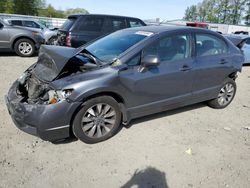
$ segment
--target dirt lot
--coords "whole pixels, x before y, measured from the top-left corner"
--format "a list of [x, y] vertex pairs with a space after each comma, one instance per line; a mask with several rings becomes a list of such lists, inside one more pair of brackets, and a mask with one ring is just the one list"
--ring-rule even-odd
[[19, 131], [14, 125], [11, 120], [4, 103], [4, 96], [13, 81], [30, 65], [36, 61], [36, 57], [32, 58], [21, 58], [11, 54], [0, 54], [0, 172], [0, 187], [7, 188], [18, 187], [31, 188], [56, 187], [60, 188], [67, 187], [105, 188], [130, 187], [172, 187], [176, 188], [183, 187], [229, 187], [246, 188], [250, 186], [250, 131], [243, 127], [250, 127], [250, 67], [244, 67], [237, 81], [238, 91], [235, 100], [226, 110], [214, 110], [202, 104], [195, 105], [188, 107], [143, 118], [132, 122], [130, 128], [124, 128], [113, 138], [105, 142], [94, 145], [87, 145], [79, 141], [75, 141], [56, 145]]

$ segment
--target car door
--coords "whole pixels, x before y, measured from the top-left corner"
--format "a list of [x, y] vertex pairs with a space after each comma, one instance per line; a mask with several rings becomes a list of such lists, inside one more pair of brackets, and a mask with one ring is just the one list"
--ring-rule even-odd
[[244, 53], [245, 57], [245, 62], [243, 63], [248, 63], [249, 65], [250, 61], [250, 38], [246, 39], [246, 41], [242, 49]]
[[72, 42], [74, 45], [75, 46], [80, 46], [99, 37], [103, 35], [103, 31], [102, 30], [104, 21], [104, 17], [96, 16], [84, 16], [79, 19], [78, 20], [75, 27], [74, 28], [72, 32], [71, 30], [72, 36]]
[[0, 48], [10, 48], [10, 42], [9, 31], [7, 27], [8, 26], [3, 25], [0, 21]]
[[228, 48], [227, 44], [224, 39], [215, 35], [204, 33], [195, 33], [196, 49], [196, 60], [194, 66], [195, 75], [193, 91], [195, 97], [199, 98], [204, 98], [204, 100], [208, 99], [216, 95], [219, 87], [220, 87], [224, 80], [231, 72], [232, 59], [230, 54], [228, 52]]
[[[135, 117], [160, 111], [164, 109], [171, 108], [172, 105], [178, 105], [185, 102], [191, 97], [192, 93], [193, 76], [192, 67], [194, 59], [191, 56], [191, 38], [189, 34], [176, 34], [174, 35], [161, 37], [158, 41], [151, 44], [140, 53], [127, 62], [129, 69], [120, 72], [120, 79], [127, 89], [130, 96], [131, 103], [127, 105], [129, 109]], [[160, 65], [148, 68], [142, 72], [141, 70], [140, 59], [148, 55], [157, 55], [160, 60]]]

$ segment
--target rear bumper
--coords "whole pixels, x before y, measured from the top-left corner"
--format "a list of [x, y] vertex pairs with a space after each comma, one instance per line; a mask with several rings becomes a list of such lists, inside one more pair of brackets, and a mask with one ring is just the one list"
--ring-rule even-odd
[[62, 101], [56, 104], [50, 105], [43, 105], [22, 103], [19, 97], [15, 97], [14, 89], [16, 84], [15, 82], [9, 92], [8, 96], [5, 96], [5, 102], [12, 119], [15, 125], [21, 130], [29, 134], [40, 137], [42, 139], [48, 141], [54, 141], [70, 137], [70, 124], [74, 114], [77, 109], [80, 105], [79, 101], [75, 103], [70, 103], [66, 101]]

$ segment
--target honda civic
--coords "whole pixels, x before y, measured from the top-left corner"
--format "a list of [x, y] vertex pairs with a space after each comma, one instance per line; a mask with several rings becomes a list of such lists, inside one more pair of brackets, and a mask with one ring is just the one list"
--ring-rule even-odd
[[74, 136], [86, 143], [95, 143], [103, 141], [115, 135], [123, 124], [128, 124], [130, 120], [148, 115], [205, 101], [212, 108], [221, 109], [227, 107], [232, 101], [236, 92], [236, 83], [237, 73], [241, 70], [244, 57], [242, 53], [232, 42], [215, 32], [203, 29], [182, 27], [148, 26], [144, 27], [132, 28], [118, 31], [93, 42], [77, 48], [72, 48], [57, 46], [41, 46], [38, 61], [29, 68], [14, 82], [6, 96], [6, 103], [10, 114], [16, 126], [25, 132], [38, 136], [44, 140], [52, 142]]

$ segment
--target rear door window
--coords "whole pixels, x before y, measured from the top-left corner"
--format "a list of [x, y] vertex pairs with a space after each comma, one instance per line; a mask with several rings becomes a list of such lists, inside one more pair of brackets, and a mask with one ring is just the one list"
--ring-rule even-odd
[[129, 28], [130, 27], [138, 27], [145, 26], [145, 25], [142, 21], [135, 19], [128, 19]]
[[215, 36], [208, 34], [196, 34], [196, 48], [197, 56], [200, 57], [207, 56], [218, 55], [222, 54], [227, 53], [227, 46], [225, 42], [221, 39]]
[[12, 25], [21, 26], [22, 26], [22, 21], [18, 20], [13, 20], [11, 21], [10, 21]]
[[3, 25], [0, 21], [0, 29], [4, 28], [3, 27]]
[[77, 27], [77, 30], [80, 31], [91, 31], [100, 32], [102, 29], [104, 21], [104, 18], [100, 17], [91, 17], [89, 16], [81, 20]]
[[39, 24], [35, 23], [37, 22], [31, 21], [23, 21], [23, 26], [27, 27], [36, 28], [40, 28]]

